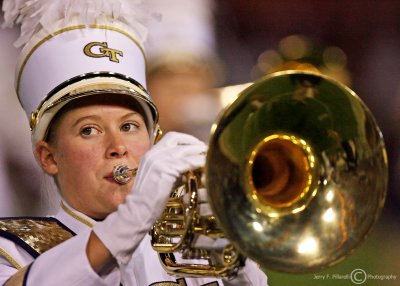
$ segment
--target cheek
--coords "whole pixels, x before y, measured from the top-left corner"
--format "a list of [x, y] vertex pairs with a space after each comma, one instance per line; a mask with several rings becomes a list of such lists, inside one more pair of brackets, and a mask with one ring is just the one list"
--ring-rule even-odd
[[144, 140], [144, 142], [137, 144], [135, 144], [135, 146], [132, 151], [136, 159], [140, 160], [145, 153], [150, 149], [151, 145], [149, 141]]
[[97, 161], [98, 155], [96, 152], [97, 149], [92, 147], [85, 148], [84, 144], [80, 144], [80, 145], [76, 147], [72, 144], [68, 146], [61, 146], [61, 151], [59, 154], [59, 161], [58, 163], [65, 167], [70, 172], [79, 172], [83, 169], [89, 169], [94, 166]]

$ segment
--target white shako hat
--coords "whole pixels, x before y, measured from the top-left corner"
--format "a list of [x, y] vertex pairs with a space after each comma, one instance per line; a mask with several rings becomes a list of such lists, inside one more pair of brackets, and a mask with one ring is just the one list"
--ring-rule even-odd
[[[57, 112], [66, 104], [72, 100], [96, 94], [127, 95], [135, 99], [144, 109], [145, 119], [152, 141], [158, 134], [158, 111], [146, 88], [146, 65], [144, 52], [142, 46], [148, 31], [142, 23], [143, 15], [140, 11], [140, 1], [130, 0], [43, 0], [23, 1], [5, 0], [3, 5], [5, 25], [21, 24], [21, 35], [15, 44], [24, 46], [20, 54], [17, 65], [15, 86], [20, 102], [30, 121], [33, 147], [40, 140], [44, 139], [48, 131], [49, 124]], [[25, 2], [18, 7], [18, 2]]]

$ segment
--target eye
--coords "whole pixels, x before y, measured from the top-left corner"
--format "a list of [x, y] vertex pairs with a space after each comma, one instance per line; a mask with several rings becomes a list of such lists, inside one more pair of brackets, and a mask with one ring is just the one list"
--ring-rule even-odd
[[87, 127], [85, 127], [81, 129], [80, 134], [85, 135], [83, 136], [88, 136], [96, 134], [98, 134], [101, 132], [94, 127], [90, 126]]
[[121, 131], [126, 132], [132, 132], [138, 129], [139, 128], [138, 124], [133, 123], [129, 122], [130, 123], [124, 123], [121, 127]]

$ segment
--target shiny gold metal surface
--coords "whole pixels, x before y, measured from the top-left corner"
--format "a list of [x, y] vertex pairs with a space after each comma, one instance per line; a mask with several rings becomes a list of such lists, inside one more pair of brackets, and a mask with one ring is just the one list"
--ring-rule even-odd
[[[382, 135], [371, 113], [355, 93], [343, 85], [323, 75], [304, 71], [284, 71], [267, 76], [243, 91], [238, 98], [221, 116], [213, 129], [207, 156], [206, 174], [208, 195], [214, 213], [227, 237], [244, 255], [253, 259], [265, 268], [288, 272], [303, 272], [312, 271], [329, 266], [345, 258], [366, 237], [379, 215], [385, 199], [387, 180], [387, 160]], [[283, 188], [278, 188], [278, 193], [284, 197], [283, 204], [269, 198], [263, 199], [261, 187], [253, 184], [248, 171], [253, 152], [264, 139], [277, 134], [293, 135], [301, 143], [299, 149], [304, 151], [299, 160], [303, 162], [298, 168], [290, 160], [297, 161], [281, 151], [280, 159], [268, 159], [272, 161], [284, 160], [294, 177], [301, 176], [300, 180], [289, 180]], [[275, 178], [268, 168], [260, 167], [256, 176], [264, 177], [267, 188], [279, 183], [280, 177]], [[274, 164], [275, 170], [280, 170], [278, 164]]]
[[57, 220], [49, 218], [2, 218], [0, 221], [0, 230], [5, 237], [10, 237], [15, 240], [20, 242], [21, 245], [26, 244], [25, 250], [33, 256], [36, 257], [41, 254], [62, 242], [74, 236], [75, 234], [61, 225]]
[[208, 205], [202, 196], [201, 190], [205, 190], [201, 182], [201, 177], [204, 171], [200, 169], [189, 172], [183, 175], [183, 182], [178, 183], [179, 187], [172, 192], [166, 207], [162, 215], [156, 222], [151, 231], [152, 243], [153, 249], [159, 252], [160, 260], [165, 270], [172, 275], [191, 277], [208, 276], [223, 277], [228, 276], [235, 276], [240, 267], [243, 266], [244, 258], [224, 237], [224, 235], [218, 225], [214, 215], [204, 212], [204, 205]]
[[263, 211], [270, 216], [275, 217], [279, 214], [302, 210], [311, 197], [310, 189], [314, 188], [316, 183], [315, 174], [317, 165], [315, 155], [314, 157], [311, 148], [304, 140], [300, 139], [293, 135], [281, 134], [273, 134], [268, 136], [259, 142], [251, 152], [245, 168], [246, 174], [246, 180], [249, 184], [247, 197], [258, 209]]
[[128, 165], [123, 164], [119, 164], [119, 165], [114, 166], [113, 171], [113, 180], [119, 184], [127, 184], [135, 175], [136, 177], [137, 169], [137, 168], [132, 169], [127, 166]]
[[[155, 249], [164, 254], [165, 266], [170, 273], [191, 276], [207, 275], [218, 276], [232, 276], [243, 265], [244, 257], [250, 258], [258, 263], [262, 268], [294, 273], [311, 272], [334, 265], [347, 257], [366, 237], [379, 216], [385, 200], [387, 183], [387, 157], [381, 132], [368, 108], [352, 90], [336, 81], [318, 73], [306, 71], [282, 71], [267, 76], [256, 82], [240, 93], [238, 98], [222, 112], [212, 129], [206, 163], [203, 174], [212, 215], [202, 216], [199, 205], [198, 192], [186, 189], [179, 194], [175, 193], [162, 217], [153, 229], [153, 243], [158, 244]], [[183, 253], [182, 258], [199, 258], [207, 260], [211, 265], [201, 267], [216, 270], [211, 262], [217, 262], [218, 270], [198, 273], [197, 266], [176, 262], [172, 252]], [[212, 233], [212, 246], [196, 246], [197, 236]], [[226, 243], [215, 252], [215, 241], [226, 238]], [[230, 264], [229, 253], [234, 257], [235, 263]], [[185, 257], [185, 253], [197, 254]], [[223, 253], [228, 253], [226, 261]]]

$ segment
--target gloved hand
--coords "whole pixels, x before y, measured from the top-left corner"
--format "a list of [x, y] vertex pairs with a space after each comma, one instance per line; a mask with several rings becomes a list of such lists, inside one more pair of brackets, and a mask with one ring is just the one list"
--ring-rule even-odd
[[140, 243], [144, 236], [148, 232], [164, 210], [169, 197], [176, 181], [184, 172], [204, 166], [205, 162], [206, 145], [202, 142], [194, 137], [186, 134], [172, 132], [167, 134], [147, 152], [140, 162], [134, 185], [131, 193], [127, 196], [125, 204], [120, 205], [117, 211], [111, 214], [103, 221], [95, 225], [93, 230], [103, 243], [109, 250], [119, 264], [127, 264], [129, 261], [133, 252]]

